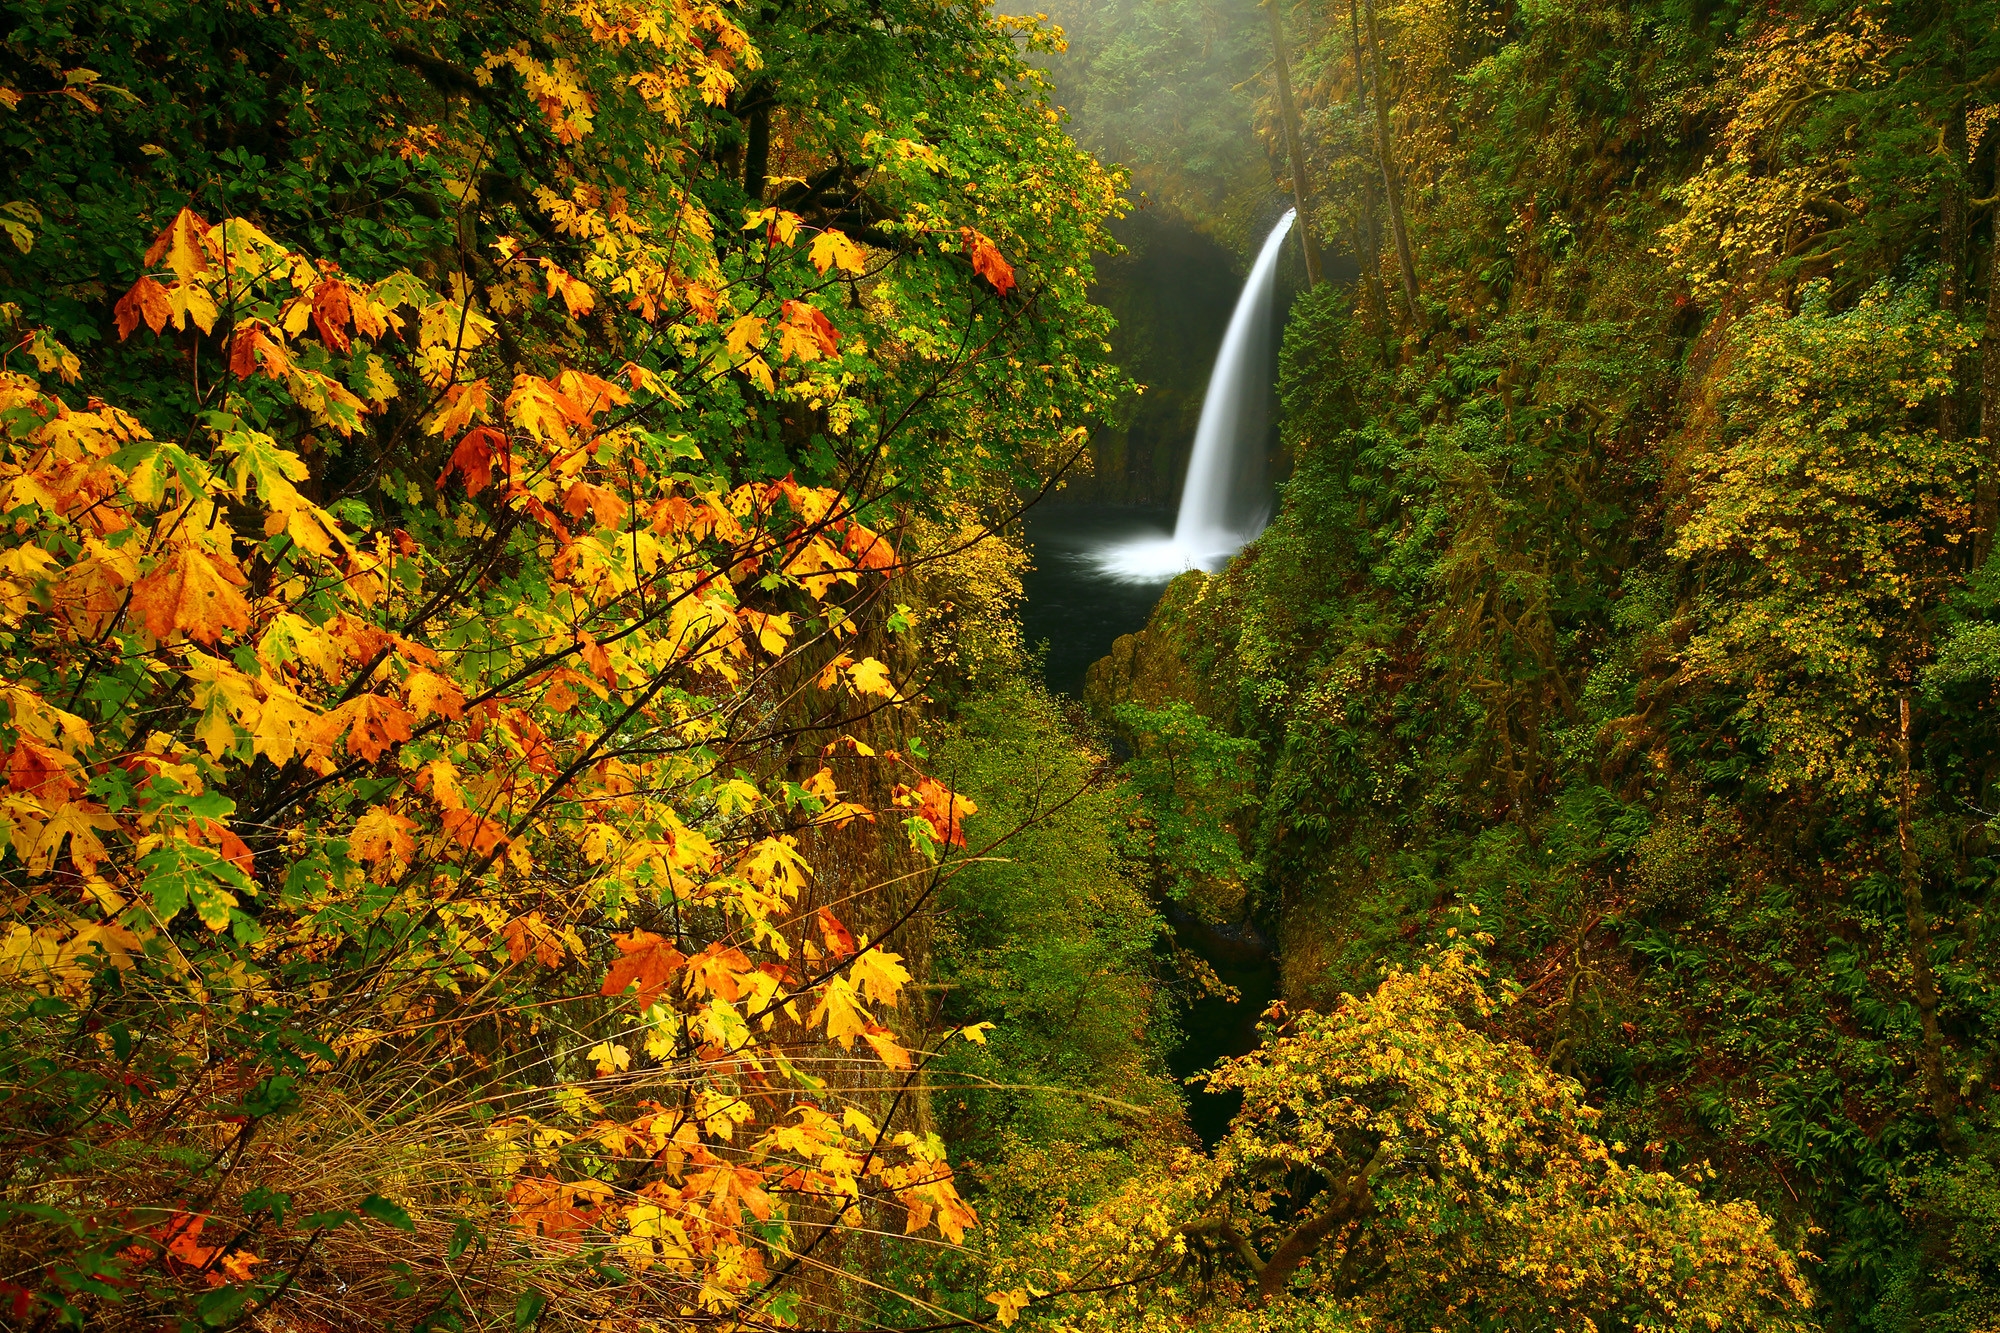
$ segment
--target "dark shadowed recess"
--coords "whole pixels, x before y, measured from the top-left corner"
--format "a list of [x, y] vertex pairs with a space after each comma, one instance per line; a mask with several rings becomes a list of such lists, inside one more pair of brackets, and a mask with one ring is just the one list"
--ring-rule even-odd
[[1116, 362], [1145, 389], [1124, 405], [1117, 425], [1100, 430], [1093, 442], [1094, 472], [1073, 480], [1054, 504], [1116, 504], [1172, 507], [1178, 500], [1207, 382], [1242, 281], [1246, 261], [1167, 210], [1146, 207], [1111, 227], [1127, 254], [1099, 258], [1092, 299], [1112, 312], [1118, 322], [1112, 340]]

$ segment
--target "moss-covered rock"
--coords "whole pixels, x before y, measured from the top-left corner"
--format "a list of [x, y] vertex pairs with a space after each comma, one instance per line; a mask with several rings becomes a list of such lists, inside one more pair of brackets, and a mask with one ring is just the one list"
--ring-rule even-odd
[[1091, 665], [1085, 676], [1085, 699], [1094, 715], [1108, 722], [1116, 705], [1130, 702], [1157, 708], [1173, 702], [1188, 702], [1212, 722], [1233, 733], [1239, 731], [1234, 652], [1238, 624], [1233, 571], [1215, 577], [1193, 570], [1176, 577], [1167, 587], [1143, 631], [1117, 638], [1110, 654]]

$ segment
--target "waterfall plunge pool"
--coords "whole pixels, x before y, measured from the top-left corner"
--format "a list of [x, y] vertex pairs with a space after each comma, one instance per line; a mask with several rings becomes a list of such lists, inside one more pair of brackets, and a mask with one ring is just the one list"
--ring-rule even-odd
[[1116, 637], [1143, 629], [1167, 581], [1185, 565], [1151, 577], [1122, 580], [1109, 579], [1098, 567], [1103, 550], [1123, 544], [1170, 540], [1173, 512], [1165, 509], [1103, 505], [1066, 505], [1032, 509], [1026, 517], [1026, 533], [1034, 565], [1024, 576], [1023, 637], [1031, 649], [1047, 644], [1042, 677], [1051, 689], [1081, 698], [1085, 673], [1092, 662], [1108, 654]]

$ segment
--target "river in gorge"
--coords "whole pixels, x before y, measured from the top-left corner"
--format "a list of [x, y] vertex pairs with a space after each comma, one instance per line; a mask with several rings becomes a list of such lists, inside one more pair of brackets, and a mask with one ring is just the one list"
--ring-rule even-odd
[[[1032, 567], [1024, 577], [1024, 633], [1050, 689], [1080, 699], [1089, 665], [1109, 653], [1116, 638], [1143, 629], [1166, 583], [1185, 569], [1217, 570], [1261, 530], [1271, 511], [1275, 346], [1282, 307], [1280, 269], [1294, 216], [1288, 211], [1269, 226], [1232, 302], [1211, 312], [1206, 329], [1180, 326], [1179, 356], [1164, 355], [1157, 339], [1146, 346], [1152, 375], [1169, 374], [1182, 388], [1203, 383], [1193, 430], [1184, 458], [1173, 509], [1156, 503], [1074, 502], [1038, 505], [1024, 517]], [[1168, 902], [1162, 908], [1179, 946], [1201, 957], [1240, 998], [1205, 997], [1189, 1001], [1181, 1015], [1181, 1038], [1167, 1058], [1172, 1072], [1181, 1079], [1257, 1045], [1256, 1020], [1278, 991], [1278, 961], [1267, 937], [1255, 921], [1210, 923]], [[1237, 1106], [1238, 1096], [1189, 1092], [1190, 1122], [1206, 1143], [1218, 1140]], [[1129, 476], [1097, 476], [1084, 493], [1115, 496], [1148, 489]], [[1130, 288], [1110, 292], [1112, 308], [1133, 306]], [[1164, 240], [1192, 249], [1168, 229]], [[1129, 448], [1120, 454], [1129, 471], [1134, 457]], [[1156, 223], [1149, 239], [1157, 244], [1162, 234]]]

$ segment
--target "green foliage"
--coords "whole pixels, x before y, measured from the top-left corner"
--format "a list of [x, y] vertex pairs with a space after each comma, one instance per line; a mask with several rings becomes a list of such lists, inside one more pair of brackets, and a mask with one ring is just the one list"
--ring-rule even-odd
[[1262, 201], [1267, 172], [1250, 125], [1253, 90], [1245, 88], [1269, 60], [1268, 37], [1262, 17], [1248, 7], [1206, 5], [1185, 0], [1070, 0], [1047, 11], [1068, 37], [1068, 50], [1047, 60], [1079, 140], [1107, 161], [1130, 167], [1140, 196], [1163, 202], [1199, 224], [1220, 227], [1233, 242], [1241, 240]]
[[[1473, 908], [1513, 1003], [1484, 1020], [1580, 1079], [1639, 1164], [1684, 1172], [1712, 1160], [1727, 1194], [1753, 1196], [1818, 1261], [1807, 1266], [1832, 1327], [1976, 1327], [1987, 1298], [1983, 1191], [1991, 1155], [1996, 929], [1991, 812], [2000, 808], [1999, 564], [1975, 570], [1996, 475], [1994, 443], [1978, 439], [1988, 254], [1995, 16], [1991, 3], [1792, 9], [1578, 0], [1474, 10], [1381, 0], [1382, 73], [1357, 84], [1352, 27], [1343, 8], [1291, 10], [1294, 69], [1327, 236], [1348, 245], [1362, 276], [1296, 303], [1280, 360], [1284, 434], [1295, 464], [1272, 527], [1205, 594], [1218, 614], [1199, 623], [1164, 614], [1132, 656], [1227, 732], [1257, 742], [1252, 892], [1280, 917], [1287, 999], [1328, 1009], [1413, 960]], [[1415, 319], [1403, 316], [1371, 122], [1376, 98], [1386, 105], [1422, 296]], [[1917, 959], [1937, 978], [1936, 1037], [1928, 1036]]]
[[1961, 579], [1979, 452], [1973, 443], [1945, 438], [1925, 420], [1953, 386], [1952, 367], [1972, 336], [1916, 289], [1877, 286], [1847, 311], [1830, 310], [1828, 284], [1816, 281], [1803, 291], [1797, 312], [1764, 307], [1730, 330], [1729, 369], [1716, 390], [1717, 439], [1686, 462], [1694, 489], [1690, 514], [1678, 530], [1670, 553], [1703, 571], [1709, 590], [1696, 604], [1697, 630], [1683, 653], [1682, 682], [1696, 686], [1710, 680], [1744, 692], [1739, 722], [1746, 740], [1772, 754], [1772, 784], [1811, 783], [1853, 795], [1885, 792], [1899, 696], [1928, 664], [1939, 605]]
[[[1165, 1011], [1150, 973], [1164, 927], [1120, 843], [1130, 798], [1109, 781], [1100, 760], [1072, 733], [1051, 697], [1019, 679], [962, 703], [952, 732], [934, 746], [934, 765], [981, 806], [969, 826], [971, 838], [991, 838], [1018, 829], [993, 860], [965, 867], [948, 886], [946, 924], [935, 947], [944, 1011], [956, 1022], [994, 1022], [984, 1047], [961, 1048], [950, 1057], [954, 1071], [975, 1082], [957, 1097], [959, 1133], [976, 1154], [1041, 1150], [1061, 1141], [1096, 1148], [1124, 1140], [1133, 1103], [1155, 1115], [1174, 1102], [1170, 1086], [1162, 1083], [1154, 1027]], [[978, 1080], [1003, 1085], [982, 1093]]]
[[1130, 841], [1132, 854], [1151, 862], [1170, 895], [1191, 900], [1219, 920], [1233, 916], [1257, 867], [1243, 855], [1243, 816], [1256, 804], [1253, 777], [1258, 742], [1225, 733], [1187, 703], [1175, 701], [1156, 709], [1132, 702], [1116, 706], [1112, 715], [1135, 751], [1120, 773], [1137, 796], [1144, 814]]
[[[967, 828], [975, 845], [1011, 833], [990, 858], [959, 866], [944, 890], [932, 950], [938, 1014], [948, 1025], [991, 1023], [982, 1044], [954, 1044], [934, 1066], [929, 1110], [958, 1150], [961, 1184], [982, 1212], [981, 1254], [1022, 1243], [1067, 1210], [1087, 1208], [1176, 1145], [1184, 1132], [1178, 1090], [1166, 1075], [1162, 1053], [1173, 1036], [1172, 1010], [1154, 972], [1165, 929], [1121, 843], [1131, 798], [1108, 778], [1102, 759], [1071, 728], [1054, 698], [1016, 675], [962, 700], [950, 729], [932, 745], [933, 765], [980, 806]], [[915, 1291], [970, 1314], [986, 1313], [981, 1266], [925, 1256], [906, 1276]]]

